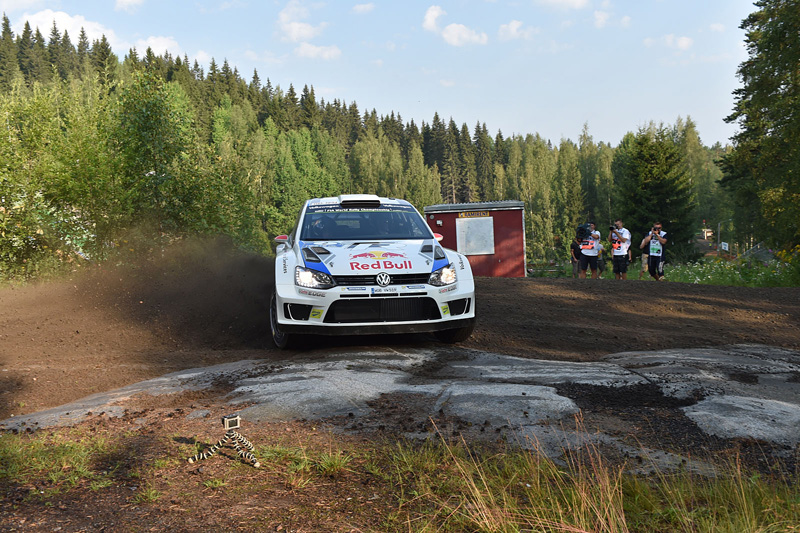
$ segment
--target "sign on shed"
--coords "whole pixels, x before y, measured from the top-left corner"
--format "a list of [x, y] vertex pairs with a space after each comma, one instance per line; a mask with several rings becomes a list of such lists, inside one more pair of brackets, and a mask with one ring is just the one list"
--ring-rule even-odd
[[524, 203], [520, 201], [499, 201], [495, 202], [452, 204], [442, 204], [424, 207], [423, 211], [426, 220], [432, 231], [443, 235], [442, 245], [466, 255], [476, 276], [506, 277], [525, 277], [525, 254]]

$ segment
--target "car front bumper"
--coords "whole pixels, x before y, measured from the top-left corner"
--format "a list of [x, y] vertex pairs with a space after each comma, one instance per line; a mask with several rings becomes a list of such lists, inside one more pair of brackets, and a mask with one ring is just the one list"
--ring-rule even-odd
[[326, 290], [307, 289], [293, 285], [278, 285], [276, 289], [278, 326], [283, 332], [329, 335], [340, 335], [429, 332], [467, 327], [474, 323], [475, 315], [474, 285], [469, 279], [444, 288], [427, 285], [393, 286], [382, 288], [373, 286], [357, 287], [336, 287]]

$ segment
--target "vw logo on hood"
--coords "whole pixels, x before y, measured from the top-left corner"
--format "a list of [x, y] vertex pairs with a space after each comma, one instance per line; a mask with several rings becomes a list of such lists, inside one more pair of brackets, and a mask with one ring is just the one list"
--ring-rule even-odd
[[388, 286], [390, 284], [391, 280], [390, 275], [384, 272], [380, 272], [376, 277], [376, 282], [379, 286], [384, 287]]

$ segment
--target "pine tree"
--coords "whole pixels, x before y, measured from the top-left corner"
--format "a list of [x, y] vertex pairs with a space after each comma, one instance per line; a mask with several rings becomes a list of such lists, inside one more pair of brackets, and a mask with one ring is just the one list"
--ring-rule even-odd
[[102, 85], [109, 87], [113, 84], [116, 79], [116, 70], [119, 62], [104, 34], [100, 39], [93, 42], [89, 55], [92, 64], [97, 74]]
[[283, 99], [282, 105], [284, 113], [285, 121], [284, 127], [288, 130], [296, 130], [300, 124], [300, 115], [299, 102], [294, 88], [291, 83], [288, 90]]
[[[569, 246], [577, 228], [585, 212], [584, 207], [584, 195], [581, 185], [583, 181], [580, 169], [580, 158], [578, 149], [570, 140], [562, 140], [559, 146], [556, 171], [552, 187], [553, 231], [559, 240], [558, 245], [563, 251], [563, 257], [567, 256]], [[597, 221], [597, 228], [603, 228], [602, 221]]]
[[450, 125], [445, 134], [443, 141], [443, 151], [440, 175], [442, 196], [446, 203], [459, 203], [458, 189], [459, 179], [459, 156], [457, 130], [454, 122], [451, 118]]
[[306, 85], [303, 90], [300, 101], [301, 124], [307, 128], [312, 129], [320, 125], [321, 119], [318, 104], [317, 104], [313, 87], [310, 88]]
[[459, 202], [475, 202], [479, 200], [479, 194], [476, 175], [475, 151], [467, 125], [464, 122], [460, 131], [458, 139], [459, 158], [458, 191]]
[[18, 50], [14, 40], [14, 36], [10, 26], [10, 21], [4, 13], [2, 25], [2, 33], [0, 37], [0, 90], [4, 91], [8, 91], [11, 87], [15, 78], [21, 74], [19, 66], [18, 55]]
[[475, 147], [475, 158], [476, 180], [479, 201], [484, 201], [490, 199], [492, 186], [493, 172], [494, 170], [493, 165], [492, 142], [485, 124], [476, 123], [475, 129], [473, 135], [473, 143]]
[[622, 213], [621, 217], [633, 234], [633, 245], [638, 244], [654, 222], [663, 222], [669, 244], [667, 252], [672, 258], [685, 259], [693, 257], [694, 253], [692, 242], [696, 227], [693, 217], [694, 197], [687, 176], [685, 163], [680, 148], [674, 141], [673, 135], [664, 126], [651, 125], [647, 128], [641, 128], [636, 135], [628, 134], [617, 149], [614, 161], [614, 173], [617, 178], [618, 207]]
[[[797, 69], [800, 64], [800, 0], [760, 0], [754, 3], [757, 9], [742, 22], [741, 29], [745, 30], [748, 57], [739, 67], [738, 74], [743, 86], [734, 92], [736, 100], [734, 111], [725, 121], [737, 124], [738, 132], [733, 136], [734, 150], [724, 157], [725, 187], [745, 203], [738, 205], [743, 213], [757, 206], [761, 212], [761, 223], [752, 224], [756, 239], [789, 249], [800, 243], [800, 76]], [[737, 216], [737, 225], [750, 224], [751, 220], [740, 220]], [[752, 197], [748, 198], [745, 192], [757, 192], [757, 201]]]
[[66, 30], [65, 30], [61, 38], [60, 45], [61, 49], [60, 53], [62, 62], [63, 72], [59, 72], [63, 80], [64, 79], [71, 75], [78, 75], [79, 73], [77, 53]]

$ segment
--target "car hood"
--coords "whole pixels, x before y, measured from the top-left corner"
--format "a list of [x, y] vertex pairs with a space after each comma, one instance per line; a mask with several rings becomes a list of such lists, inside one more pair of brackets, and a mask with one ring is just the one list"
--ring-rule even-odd
[[391, 274], [430, 273], [452, 262], [447, 253], [434, 239], [383, 241], [375, 242], [331, 241], [298, 242], [298, 250], [298, 264], [336, 276], [354, 276], [376, 274], [384, 271]]

